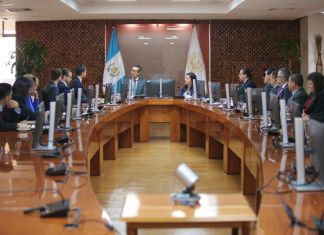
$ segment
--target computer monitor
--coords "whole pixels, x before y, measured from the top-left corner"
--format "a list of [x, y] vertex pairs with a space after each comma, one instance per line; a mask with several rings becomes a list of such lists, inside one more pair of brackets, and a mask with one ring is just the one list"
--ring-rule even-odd
[[56, 100], [55, 117], [55, 128], [57, 128], [59, 124], [63, 117], [63, 113], [65, 110], [64, 101], [65, 103], [65, 93], [62, 93], [57, 96], [56, 95]]
[[220, 99], [221, 97], [222, 99], [221, 88], [221, 83], [219, 82], [211, 82], [211, 88], [213, 96], [213, 99], [216, 101]]
[[[252, 103], [253, 115], [262, 115], [262, 97], [261, 93], [265, 90], [262, 88], [252, 88]], [[245, 97], [246, 101], [248, 100], [247, 97], [247, 92], [245, 92]]]
[[111, 103], [112, 87], [112, 83], [109, 83], [105, 85], [105, 97], [104, 102], [105, 104], [110, 103]]
[[35, 129], [33, 133], [33, 140], [32, 147], [33, 149], [37, 149], [41, 144], [41, 139], [43, 132], [43, 128], [45, 120], [45, 109], [44, 102], [41, 102], [38, 106], [38, 110], [36, 113]]
[[271, 116], [272, 126], [278, 128], [279, 130], [281, 126], [280, 121], [280, 110], [279, 101], [278, 97], [274, 94], [270, 92], [270, 96], [269, 109], [271, 112]]
[[120, 96], [121, 100], [119, 101], [125, 101], [127, 99], [128, 89], [129, 83], [129, 79], [123, 79], [121, 85], [120, 92]]
[[238, 90], [239, 84], [230, 84], [230, 97], [232, 97], [234, 107], [237, 107], [238, 101]]
[[[146, 83], [146, 97], [160, 97], [160, 80], [147, 80]], [[164, 79], [166, 80], [162, 80], [162, 97], [174, 97], [175, 95], [175, 80], [173, 79]]]
[[310, 119], [308, 130], [309, 140], [309, 144], [312, 150], [312, 152], [311, 157], [313, 166], [318, 170], [319, 174], [319, 178], [320, 184], [324, 187], [324, 147], [323, 143], [324, 135], [324, 123], [322, 123], [312, 119]]
[[197, 93], [197, 97], [204, 97], [205, 95], [205, 81], [199, 80], [197, 80], [197, 85], [196, 83], [197, 87], [196, 86]]
[[88, 112], [91, 112], [92, 102], [92, 100], [94, 96], [94, 87], [93, 85], [89, 85], [88, 87], [87, 94], [88, 110]]

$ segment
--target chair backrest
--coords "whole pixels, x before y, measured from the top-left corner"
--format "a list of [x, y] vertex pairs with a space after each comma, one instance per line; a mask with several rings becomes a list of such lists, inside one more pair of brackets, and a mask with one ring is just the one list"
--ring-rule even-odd
[[295, 102], [296, 101], [289, 100], [287, 104], [287, 105], [291, 119], [292, 120], [294, 120], [295, 117], [301, 117], [302, 115], [302, 110], [301, 105]]
[[205, 81], [199, 80], [197, 80], [197, 89], [196, 87], [197, 91], [197, 96], [200, 97], [204, 97], [205, 95]]
[[270, 94], [269, 110], [271, 111], [271, 118], [273, 126], [279, 128], [281, 127], [280, 118], [280, 111], [279, 100], [277, 96], [275, 94], [271, 93]]
[[230, 84], [230, 97], [232, 97], [234, 107], [235, 106], [237, 106], [238, 100], [238, 90], [239, 84]]
[[218, 99], [222, 98], [221, 87], [221, 83], [219, 82], [211, 82], [211, 85], [213, 97], [214, 100], [220, 100]]
[[311, 154], [312, 162], [313, 166], [319, 171], [319, 179], [322, 185], [324, 185], [324, 147], [323, 143], [324, 135], [324, 123], [322, 123], [312, 119], [310, 119], [308, 130], [309, 140], [309, 144], [312, 149], [312, 156]]

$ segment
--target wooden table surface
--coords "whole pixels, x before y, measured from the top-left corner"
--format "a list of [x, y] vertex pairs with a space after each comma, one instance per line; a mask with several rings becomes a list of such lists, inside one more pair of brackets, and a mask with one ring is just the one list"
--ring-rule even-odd
[[[167, 99], [145, 99], [107, 108], [90, 119], [86, 119], [72, 123], [73, 127], [80, 128], [68, 134], [73, 140], [72, 146], [66, 150], [62, 159], [44, 159], [31, 150], [32, 133], [4, 132], [0, 133], [0, 234], [58, 234], [72, 233], [85, 234], [109, 234], [105, 227], [94, 222], [87, 222], [81, 225], [76, 229], [68, 229], [63, 227], [68, 219], [41, 219], [37, 214], [23, 215], [21, 209], [59, 200], [59, 195], [47, 189], [59, 189], [66, 198], [71, 200], [71, 208], [81, 208], [80, 218], [84, 220], [108, 218], [98, 202], [92, 190], [89, 178], [90, 174], [99, 175], [101, 170], [100, 165], [104, 159], [114, 159], [117, 148], [130, 147], [133, 141], [147, 141], [148, 123], [152, 121], [166, 120], [170, 122], [170, 133], [172, 141], [186, 140], [188, 146], [199, 146], [205, 148], [207, 158], [223, 158], [225, 174], [240, 173], [242, 192], [247, 195], [256, 194], [257, 222], [255, 234], [297, 234], [313, 234], [305, 229], [290, 228], [290, 222], [283, 209], [279, 195], [261, 193], [256, 189], [269, 182], [280, 169], [290, 169], [295, 157], [294, 151], [287, 151], [273, 148], [271, 136], [264, 136], [258, 131], [259, 121], [245, 121], [239, 118], [239, 114], [230, 114], [222, 111], [216, 107], [196, 102]], [[293, 210], [297, 218], [312, 227], [312, 217], [319, 217], [324, 210], [324, 192], [298, 193], [293, 191], [281, 196]], [[70, 170], [88, 172], [83, 176], [69, 176], [67, 183], [59, 183], [54, 181], [62, 177], [46, 177], [43, 172], [52, 164], [57, 164], [62, 161], [67, 162]], [[288, 186], [274, 179], [266, 191], [286, 190]], [[157, 115], [159, 109], [164, 110], [162, 118]], [[184, 136], [182, 126], [185, 127]], [[168, 117], [166, 110], [170, 111]]]

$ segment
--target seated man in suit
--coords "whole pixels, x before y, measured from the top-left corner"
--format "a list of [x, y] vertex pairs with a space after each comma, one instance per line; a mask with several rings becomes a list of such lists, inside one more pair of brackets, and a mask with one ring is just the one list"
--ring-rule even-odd
[[245, 67], [244, 67], [240, 70], [239, 74], [240, 84], [238, 88], [238, 101], [242, 102], [246, 102], [245, 99], [245, 92], [246, 88], [250, 87], [251, 88], [256, 88], [256, 86], [254, 82], [253, 81], [253, 77], [251, 72], [249, 68]]
[[71, 81], [72, 77], [72, 73], [69, 69], [65, 68], [63, 68], [62, 71], [62, 76], [59, 82], [58, 83], [57, 87], [58, 87], [60, 95], [62, 93], [69, 93], [70, 91], [70, 89], [68, 85]]
[[275, 70], [273, 70], [270, 76], [270, 82], [272, 86], [272, 89], [269, 91], [276, 95], [280, 87], [278, 83], [277, 82], [277, 71]]
[[135, 65], [137, 66], [133, 66], [131, 71], [132, 87], [132, 96], [146, 96], [146, 82], [144, 79], [140, 78], [140, 76], [142, 69], [140, 65]]
[[286, 103], [287, 103], [291, 96], [291, 92], [289, 89], [288, 84], [290, 72], [285, 68], [281, 68], [278, 70], [277, 81], [280, 86], [279, 90], [278, 90], [277, 94], [276, 94], [279, 99], [285, 99]]
[[87, 93], [83, 88], [83, 84], [82, 84], [84, 79], [86, 78], [87, 74], [87, 70], [85, 66], [83, 65], [79, 65], [81, 66], [76, 67], [76, 76], [72, 81], [70, 85], [71, 90], [72, 89], [74, 88], [75, 93], [75, 97], [77, 101], [78, 88], [82, 88], [81, 102], [83, 103], [87, 103]]
[[42, 89], [42, 98], [44, 102], [45, 106], [45, 110], [48, 111], [50, 108], [50, 102], [55, 101], [56, 101], [56, 96], [59, 95], [59, 91], [57, 87], [57, 85], [62, 75], [62, 70], [59, 68], [52, 68], [50, 72], [50, 80], [46, 86]]
[[297, 74], [292, 74], [289, 79], [288, 85], [289, 89], [292, 93], [292, 95], [289, 100], [293, 101], [297, 103], [302, 107], [304, 105], [308, 98], [308, 96], [304, 88], [303, 87], [303, 76], [300, 74], [295, 73]]
[[4, 83], [0, 83], [0, 131], [5, 131], [16, 130], [17, 128], [17, 123], [19, 118], [20, 110], [18, 102], [11, 100], [12, 90], [12, 88], [10, 84]]
[[264, 90], [266, 92], [270, 92], [273, 87], [271, 81], [271, 75], [274, 70], [272, 68], [268, 68], [265, 72], [264, 79], [264, 85], [265, 83]]

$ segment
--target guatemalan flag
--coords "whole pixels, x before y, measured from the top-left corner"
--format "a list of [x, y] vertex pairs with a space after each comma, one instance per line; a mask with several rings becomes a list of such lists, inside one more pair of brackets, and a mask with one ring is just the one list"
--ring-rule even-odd
[[120, 92], [121, 81], [123, 80], [125, 76], [125, 72], [122, 58], [120, 50], [118, 44], [116, 36], [115, 28], [113, 27], [110, 41], [108, 51], [106, 58], [106, 62], [103, 77], [103, 85], [105, 85], [108, 83], [112, 83], [114, 86], [117, 82], [117, 92]]

